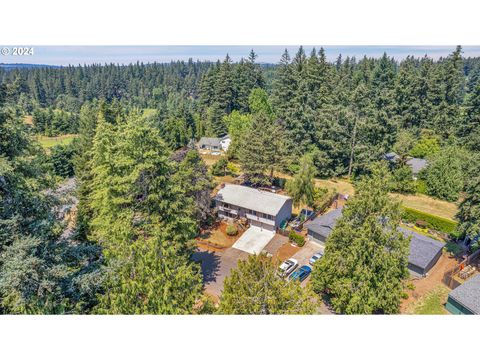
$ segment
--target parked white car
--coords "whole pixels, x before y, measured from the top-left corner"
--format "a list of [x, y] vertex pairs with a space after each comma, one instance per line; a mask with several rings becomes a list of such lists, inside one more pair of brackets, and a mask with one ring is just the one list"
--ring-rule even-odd
[[291, 258], [286, 260], [280, 265], [278, 273], [280, 277], [286, 277], [292, 273], [296, 268], [298, 266], [298, 262], [295, 258]]
[[324, 255], [323, 252], [319, 252], [315, 254], [310, 258], [309, 263], [309, 264], [313, 266], [316, 261], [320, 259]]

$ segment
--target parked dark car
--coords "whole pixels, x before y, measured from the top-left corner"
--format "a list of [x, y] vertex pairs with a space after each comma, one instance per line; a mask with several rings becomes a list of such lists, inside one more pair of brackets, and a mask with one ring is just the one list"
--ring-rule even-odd
[[306, 265], [304, 265], [291, 274], [289, 279], [293, 281], [299, 281], [301, 282], [305, 280], [310, 274], [312, 270], [310, 266]]

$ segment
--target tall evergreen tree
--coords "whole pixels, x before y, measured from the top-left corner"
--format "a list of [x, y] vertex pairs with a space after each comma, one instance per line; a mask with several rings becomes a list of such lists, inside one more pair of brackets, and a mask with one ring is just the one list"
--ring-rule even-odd
[[160, 314], [189, 313], [202, 288], [199, 270], [190, 260], [193, 249], [193, 236], [195, 232], [195, 222], [193, 214], [193, 199], [186, 197], [181, 185], [173, 181], [174, 169], [169, 159], [169, 154], [158, 130], [139, 116], [133, 116], [114, 130], [104, 119], [99, 120], [93, 148], [93, 189], [91, 194], [92, 222], [92, 237], [102, 245], [109, 273], [106, 291], [101, 297], [97, 312], [103, 313], [139, 314], [144, 313]]
[[251, 126], [242, 138], [239, 153], [239, 158], [242, 169], [249, 181], [255, 184], [263, 184], [267, 185], [272, 183], [275, 170], [282, 170], [288, 161], [287, 152], [288, 147], [284, 130], [279, 122], [268, 116], [265, 113], [261, 112], [253, 117]]
[[460, 222], [459, 228], [463, 236], [472, 239], [480, 236], [480, 161], [477, 159], [469, 172], [464, 190], [464, 197], [460, 204], [457, 216]]
[[287, 282], [277, 276], [277, 266], [273, 263], [271, 259], [263, 255], [251, 255], [245, 260], [239, 260], [237, 268], [232, 270], [231, 274], [224, 280], [224, 289], [221, 295], [220, 304], [218, 311], [221, 314], [253, 315], [312, 314], [316, 308], [312, 301], [314, 296], [309, 287], [303, 289], [298, 282]]
[[398, 313], [404, 280], [408, 277], [408, 267], [409, 239], [404, 237], [397, 229], [401, 219], [400, 204], [388, 196], [389, 182], [388, 169], [384, 167], [375, 166], [372, 170], [372, 176], [363, 178], [359, 184], [355, 195], [344, 208], [342, 216], [329, 236], [324, 255], [314, 266], [312, 280], [315, 291], [328, 293], [333, 308], [339, 313], [352, 314]]

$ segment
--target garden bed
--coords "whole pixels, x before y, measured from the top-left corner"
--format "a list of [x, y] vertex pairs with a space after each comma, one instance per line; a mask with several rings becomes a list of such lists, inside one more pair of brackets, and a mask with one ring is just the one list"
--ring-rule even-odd
[[244, 232], [241, 228], [236, 225], [238, 230], [237, 234], [233, 236], [229, 236], [226, 231], [228, 224], [225, 222], [221, 221], [216, 223], [210, 228], [204, 230], [197, 239], [197, 242], [203, 245], [211, 246], [218, 249], [223, 249], [231, 247], [238, 239]]

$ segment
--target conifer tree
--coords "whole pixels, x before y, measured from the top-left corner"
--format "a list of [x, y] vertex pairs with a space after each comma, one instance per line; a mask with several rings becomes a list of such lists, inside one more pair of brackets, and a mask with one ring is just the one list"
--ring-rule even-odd
[[239, 260], [237, 268], [232, 270], [231, 274], [224, 279], [224, 289], [221, 295], [220, 304], [218, 311], [221, 314], [253, 315], [312, 314], [315, 309], [315, 305], [312, 301], [314, 296], [309, 287], [305, 288], [301, 287], [299, 282], [292, 281], [288, 282], [281, 278], [277, 274], [277, 265], [269, 258], [263, 255], [251, 255], [245, 260]]
[[269, 185], [273, 182], [275, 170], [282, 170], [286, 165], [288, 161], [287, 152], [288, 147], [284, 130], [277, 120], [271, 117], [268, 117], [263, 111], [253, 116], [252, 124], [241, 140], [241, 145], [239, 151], [239, 158], [243, 171], [250, 182], [257, 184]]
[[460, 204], [457, 216], [460, 222], [459, 229], [464, 237], [474, 239], [480, 235], [480, 163], [477, 158], [467, 178], [464, 190], [464, 198]]
[[458, 136], [465, 144], [469, 149], [480, 153], [480, 84], [479, 80], [475, 87], [473, 87], [472, 92], [468, 94], [465, 103], [464, 118], [458, 130]]
[[409, 239], [405, 237], [397, 230], [401, 219], [400, 204], [388, 196], [389, 184], [388, 169], [384, 166], [375, 165], [372, 170], [372, 175], [361, 180], [356, 189], [356, 194], [343, 209], [342, 217], [338, 220], [332, 232], [328, 237], [324, 256], [315, 263], [312, 275], [314, 290], [319, 293], [329, 294], [331, 304], [338, 313], [349, 314], [398, 313], [404, 281], [408, 276]]
[[92, 236], [102, 246], [109, 273], [106, 289], [96, 311], [102, 313], [140, 314], [145, 313], [158, 314], [189, 313], [202, 288], [199, 270], [190, 260], [193, 249], [193, 236], [195, 232], [195, 222], [193, 212], [193, 199], [187, 197], [180, 185], [172, 180], [174, 169], [169, 159], [169, 154], [158, 130], [138, 116], [133, 115], [115, 130], [100, 118], [94, 142], [93, 190], [91, 194], [91, 207], [93, 211]]

